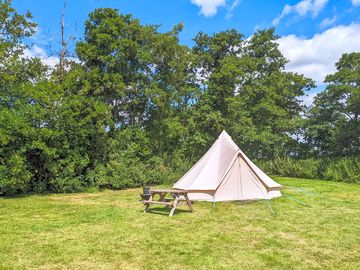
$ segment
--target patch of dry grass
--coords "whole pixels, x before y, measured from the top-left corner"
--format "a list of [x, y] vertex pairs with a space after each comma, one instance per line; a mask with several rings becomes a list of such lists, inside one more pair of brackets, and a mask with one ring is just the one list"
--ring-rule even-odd
[[[285, 185], [284, 196], [271, 201], [271, 205], [277, 214], [275, 216], [264, 201], [245, 203], [217, 203], [214, 209], [210, 203], [195, 203], [195, 213], [189, 213], [184, 207], [171, 218], [167, 217], [168, 211], [158, 206], [152, 213], [143, 213], [143, 206], [138, 202], [140, 190], [108, 191], [94, 193], [54, 195], [37, 195], [8, 198], [0, 198], [0, 268], [9, 269], [360, 269], [360, 185], [300, 179], [276, 178], [279, 182]], [[310, 206], [304, 206], [292, 198], [302, 201]]]

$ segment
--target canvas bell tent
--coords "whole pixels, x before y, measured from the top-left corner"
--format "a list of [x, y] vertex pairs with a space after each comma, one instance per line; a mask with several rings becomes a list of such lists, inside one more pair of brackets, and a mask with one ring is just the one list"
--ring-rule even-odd
[[281, 185], [277, 183], [262, 171], [244, 154], [227, 133], [224, 130], [213, 145], [199, 161], [179, 180], [174, 184], [173, 188], [178, 189], [182, 189], [188, 191], [190, 200], [200, 200], [216, 202], [221, 201], [251, 200], [264, 199], [269, 199], [281, 196], [280, 189]]

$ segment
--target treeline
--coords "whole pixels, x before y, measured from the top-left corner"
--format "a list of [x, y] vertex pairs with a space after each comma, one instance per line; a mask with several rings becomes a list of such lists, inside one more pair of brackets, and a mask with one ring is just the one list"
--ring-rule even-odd
[[35, 34], [36, 25], [30, 14], [20, 15], [12, 8], [11, 1], [0, 0], [0, 193], [7, 194], [36, 191], [69, 192], [101, 187], [123, 188], [150, 184], [169, 183], [177, 179], [213, 142], [222, 130], [226, 129], [238, 144], [251, 158], [261, 161], [271, 161], [281, 158], [334, 158], [359, 155], [360, 69], [360, 53], [344, 54], [337, 64], [337, 72], [327, 77], [328, 88], [316, 97], [313, 107], [307, 108], [301, 103], [301, 97], [314, 86], [314, 82], [300, 74], [285, 71], [286, 60], [279, 50], [274, 29], [258, 31], [248, 39], [233, 29], [209, 35], [200, 31], [194, 38], [194, 44], [192, 48], [179, 44], [179, 35], [183, 27], [180, 23], [167, 32], [159, 32], [159, 26], [141, 24], [138, 19], [109, 8], [95, 9], [85, 23], [84, 37], [76, 43], [76, 55], [80, 61], [73, 62], [68, 59], [54, 68], [43, 65], [38, 58], [24, 58], [24, 39]]

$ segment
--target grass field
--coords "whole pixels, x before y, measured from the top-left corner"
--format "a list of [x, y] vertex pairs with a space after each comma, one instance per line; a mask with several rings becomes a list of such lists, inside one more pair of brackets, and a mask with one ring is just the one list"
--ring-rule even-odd
[[[360, 185], [320, 181], [283, 178], [275, 178], [286, 187], [283, 191], [285, 196], [270, 201], [275, 215], [264, 201], [241, 203], [217, 203], [214, 209], [210, 203], [198, 203], [194, 205], [196, 212], [192, 214], [184, 210], [176, 212], [174, 217], [170, 218], [162, 208], [155, 209], [156, 213], [143, 213], [143, 206], [138, 202], [140, 190], [108, 191], [95, 193], [43, 195], [36, 195], [7, 198], [0, 198], [0, 269], [207, 269], [360, 269]], [[306, 204], [298, 203], [294, 198]], [[294, 187], [302, 188], [297, 191]]]

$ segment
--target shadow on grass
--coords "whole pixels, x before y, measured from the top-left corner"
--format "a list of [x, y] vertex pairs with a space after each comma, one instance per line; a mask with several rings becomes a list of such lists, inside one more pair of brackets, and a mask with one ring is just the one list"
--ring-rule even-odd
[[[171, 210], [170, 208], [158, 207], [153, 207], [148, 210], [147, 213], [151, 214], [155, 214], [169, 216], [169, 214]], [[188, 210], [178, 209], [176, 209], [173, 216], [187, 213], [192, 213]]]
[[52, 194], [50, 193], [20, 193], [22, 194], [6, 195], [0, 195], [0, 198], [12, 200], [10, 199], [19, 199], [26, 198], [34, 196], [46, 196]]

